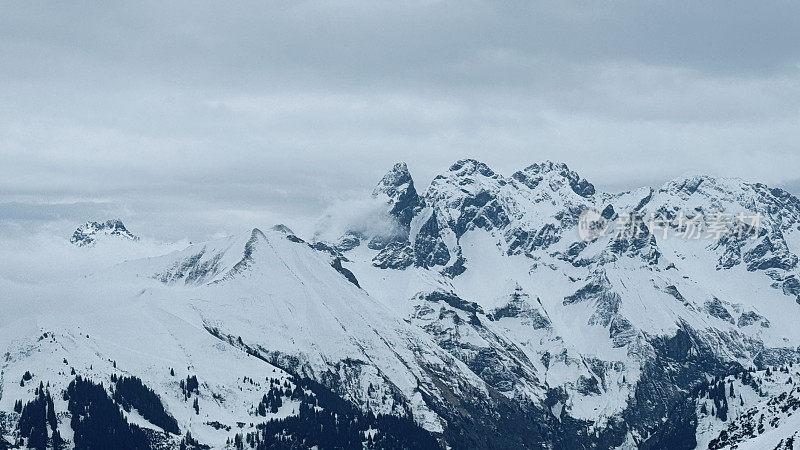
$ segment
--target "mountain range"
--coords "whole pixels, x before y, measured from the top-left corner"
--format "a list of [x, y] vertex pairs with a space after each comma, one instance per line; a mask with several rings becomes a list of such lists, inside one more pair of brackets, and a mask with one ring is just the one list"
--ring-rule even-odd
[[[383, 229], [355, 225], [336, 239], [297, 235], [284, 224], [188, 246], [176, 252], [129, 258], [64, 284], [42, 301], [35, 314], [15, 314], [11, 305], [0, 323], [0, 341], [5, 345], [0, 380], [0, 446], [39, 448], [125, 448], [597, 448], [602, 449], [795, 448], [800, 390], [800, 326], [800, 200], [787, 192], [758, 183], [699, 175], [676, 178], [659, 187], [614, 194], [602, 192], [563, 163], [535, 163], [507, 177], [475, 159], [457, 161], [419, 192], [406, 165], [398, 162], [373, 189], [370, 200], [379, 206]], [[75, 252], [103, 252], [107, 240], [140, 241], [118, 220], [84, 223], [71, 238]], [[600, 231], [586, 236], [584, 227], [600, 224]], [[10, 298], [7, 304], [26, 303], [26, 298]]]

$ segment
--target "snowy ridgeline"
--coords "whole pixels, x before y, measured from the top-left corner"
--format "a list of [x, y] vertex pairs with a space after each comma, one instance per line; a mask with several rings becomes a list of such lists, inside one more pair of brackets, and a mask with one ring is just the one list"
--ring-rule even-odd
[[[563, 164], [537, 163], [506, 178], [478, 161], [462, 160], [434, 180], [424, 193], [418, 193], [405, 164], [397, 164], [375, 188], [368, 211], [333, 237], [329, 232], [303, 239], [284, 226], [183, 246], [150, 246], [130, 233], [120, 221], [88, 222], [72, 236], [75, 254], [104, 262], [92, 273], [74, 280], [4, 285], [14, 301], [0, 305], [0, 342], [7, 343], [0, 387], [0, 429], [9, 443], [88, 448], [109, 437], [99, 429], [117, 429], [134, 448], [168, 446], [269, 448], [275, 446], [319, 447], [598, 448], [792, 448], [795, 428], [792, 413], [800, 331], [795, 325], [800, 309], [800, 201], [786, 192], [755, 183], [701, 176], [678, 178], [657, 189], [645, 188], [621, 194], [604, 194]], [[609, 233], [582, 239], [578, 227], [587, 210], [611, 224], [626, 216], [668, 218], [667, 230]], [[716, 230], [693, 240], [675, 236], [688, 231], [683, 217]], [[721, 229], [715, 219], [759, 216], [759, 224], [730, 223]]]

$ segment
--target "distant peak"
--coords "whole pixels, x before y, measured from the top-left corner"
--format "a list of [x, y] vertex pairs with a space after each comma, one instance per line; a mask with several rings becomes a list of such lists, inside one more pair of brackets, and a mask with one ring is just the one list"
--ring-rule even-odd
[[694, 175], [696, 176], [687, 177], [680, 179], [673, 180], [667, 185], [677, 191], [690, 195], [696, 192], [700, 187], [703, 183], [707, 183], [708, 179], [704, 176], [698, 175]]
[[700, 191], [713, 190], [730, 191], [747, 184], [742, 180], [735, 178], [722, 178], [707, 174], [694, 172], [684, 174], [669, 181], [662, 186], [661, 191], [684, 196], [691, 196]]
[[271, 229], [278, 232], [289, 235], [294, 235], [295, 233], [287, 226], [283, 224], [275, 224]]
[[134, 235], [128, 230], [120, 219], [111, 219], [104, 222], [88, 221], [82, 225], [75, 231], [69, 241], [78, 246], [87, 246], [95, 244], [98, 236], [104, 235], [117, 236], [127, 239], [136, 241], [140, 238]]

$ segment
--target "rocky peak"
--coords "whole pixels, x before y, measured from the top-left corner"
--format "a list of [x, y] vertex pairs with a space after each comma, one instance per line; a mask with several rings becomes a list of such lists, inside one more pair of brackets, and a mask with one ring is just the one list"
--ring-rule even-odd
[[696, 194], [703, 194], [707, 195], [714, 191], [717, 191], [727, 195], [737, 183], [732, 180], [718, 179], [711, 176], [699, 174], [692, 174], [683, 176], [670, 180], [659, 191], [677, 196], [684, 199]]
[[[496, 173], [484, 163], [471, 159], [458, 160], [451, 166], [448, 171], [435, 177], [425, 194], [426, 199], [433, 203], [444, 201], [448, 203], [458, 202], [465, 197], [486, 196], [489, 192], [493, 196], [504, 186], [508, 185], [508, 180], [501, 175]], [[430, 203], [426, 201], [426, 205], [435, 206]]]
[[548, 160], [538, 163], [534, 163], [525, 168], [523, 171], [532, 174], [536, 174], [552, 172], [560, 174], [563, 174], [571, 172], [567, 165], [564, 163], [555, 162]]
[[551, 161], [547, 161], [540, 163], [535, 163], [527, 167], [523, 170], [515, 173], [512, 177], [532, 189], [536, 188], [543, 180], [548, 179], [550, 186], [557, 191], [561, 184], [566, 184], [579, 196], [588, 198], [595, 194], [595, 189], [593, 185], [583, 178], [576, 172], [570, 170], [566, 164], [562, 163], [555, 163]]
[[383, 177], [373, 191], [372, 196], [378, 198], [385, 198], [388, 205], [390, 205], [389, 213], [396, 218], [406, 228], [409, 226], [414, 214], [414, 210], [420, 205], [420, 199], [416, 190], [410, 173], [405, 162], [401, 162], [394, 165], [392, 169]]
[[453, 173], [457, 176], [468, 176], [478, 174], [488, 177], [496, 178], [498, 175], [484, 163], [473, 159], [464, 159], [456, 162], [449, 168], [449, 172]]
[[394, 197], [398, 192], [406, 190], [409, 186], [413, 187], [413, 180], [405, 162], [398, 162], [393, 167], [380, 181], [373, 191], [373, 195], [377, 196], [382, 193], [386, 194], [390, 197]]
[[86, 246], [93, 245], [97, 242], [97, 237], [103, 235], [116, 236], [135, 241], [140, 238], [131, 233], [125, 226], [122, 221], [117, 219], [102, 222], [88, 221], [82, 225], [75, 231], [69, 241], [78, 246]]
[[475, 225], [484, 228], [500, 228], [509, 222], [505, 209], [507, 192], [503, 189], [509, 184], [506, 178], [496, 173], [484, 163], [471, 159], [466, 159], [455, 162], [447, 172], [435, 177], [425, 195], [425, 204], [435, 210], [440, 225], [450, 228], [458, 238], [465, 232], [473, 221], [478, 221]]

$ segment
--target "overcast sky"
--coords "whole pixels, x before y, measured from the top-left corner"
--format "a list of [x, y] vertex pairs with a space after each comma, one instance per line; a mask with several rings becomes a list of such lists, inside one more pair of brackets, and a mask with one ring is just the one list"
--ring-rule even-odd
[[59, 216], [70, 228], [75, 221], [120, 216], [134, 231], [167, 239], [203, 237], [281, 221], [293, 224], [315, 216], [331, 201], [352, 198], [368, 191], [395, 161], [406, 161], [421, 188], [458, 158], [474, 157], [507, 174], [543, 159], [563, 161], [603, 190], [617, 191], [641, 185], [656, 185], [688, 171], [740, 177], [800, 190], [800, 2], [669, 1], [552, 2], [336, 2], [166, 3], [162, 2], [16, 2], [3, 4], [0, 28], [0, 221], [45, 221]]

